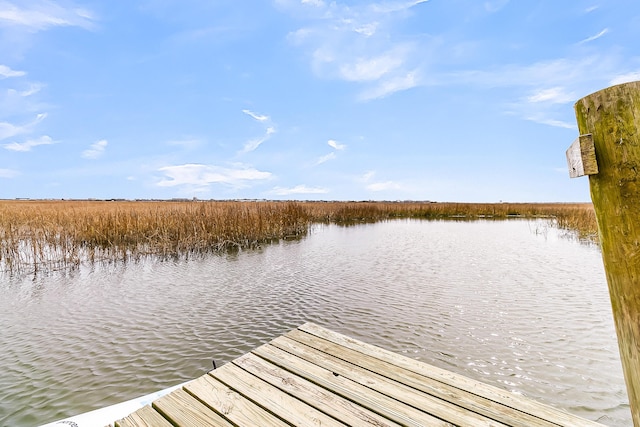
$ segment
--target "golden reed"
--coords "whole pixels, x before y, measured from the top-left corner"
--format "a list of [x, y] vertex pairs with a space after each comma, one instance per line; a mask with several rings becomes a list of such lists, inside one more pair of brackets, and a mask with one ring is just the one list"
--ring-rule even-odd
[[0, 272], [17, 273], [27, 271], [52, 270], [76, 266], [84, 262], [105, 262], [135, 260], [145, 256], [178, 257], [255, 247], [275, 240], [306, 235], [311, 223], [333, 223], [346, 224], [381, 221], [398, 218], [443, 219], [473, 219], [484, 218], [503, 219], [517, 217], [546, 219], [559, 228], [576, 231], [582, 237], [598, 236], [592, 204], [570, 204], [508, 203], [492, 204], [468, 203], [388, 202], [196, 201], [11, 201], [0, 201]]

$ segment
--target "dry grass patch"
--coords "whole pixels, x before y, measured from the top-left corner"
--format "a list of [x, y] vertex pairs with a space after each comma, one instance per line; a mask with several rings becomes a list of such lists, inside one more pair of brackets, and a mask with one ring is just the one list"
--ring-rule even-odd
[[333, 223], [348, 224], [380, 221], [399, 218], [442, 219], [457, 218], [471, 219], [486, 218], [503, 219], [515, 217], [546, 218], [560, 228], [579, 230], [583, 236], [596, 235], [595, 218], [591, 204], [482, 204], [398, 202], [249, 202], [229, 201], [191, 202], [24, 201], [0, 201], [0, 270], [6, 272], [50, 270], [76, 266], [84, 262], [107, 262], [139, 259], [146, 256], [167, 257], [178, 257], [254, 247], [274, 240], [305, 235], [312, 223]]

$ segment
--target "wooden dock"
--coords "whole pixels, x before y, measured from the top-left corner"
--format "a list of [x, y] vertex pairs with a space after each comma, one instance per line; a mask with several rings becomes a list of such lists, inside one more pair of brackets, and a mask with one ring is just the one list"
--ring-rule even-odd
[[115, 423], [115, 427], [228, 426], [355, 426], [362, 425], [385, 426], [518, 426], [524, 427], [547, 426], [598, 426], [602, 425], [506, 391], [356, 340], [313, 324], [308, 323], [189, 383]]

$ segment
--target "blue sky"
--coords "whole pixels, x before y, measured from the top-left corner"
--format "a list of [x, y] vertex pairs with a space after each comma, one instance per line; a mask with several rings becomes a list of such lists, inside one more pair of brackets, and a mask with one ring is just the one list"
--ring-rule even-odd
[[576, 100], [606, 86], [640, 79], [640, 3], [636, 1], [432, 0], [329, 1], [325, 0], [76, 0], [0, 0], [0, 198], [151, 198], [353, 200], [415, 200], [493, 202], [589, 201], [587, 178], [569, 180], [564, 152], [578, 135], [573, 107]]

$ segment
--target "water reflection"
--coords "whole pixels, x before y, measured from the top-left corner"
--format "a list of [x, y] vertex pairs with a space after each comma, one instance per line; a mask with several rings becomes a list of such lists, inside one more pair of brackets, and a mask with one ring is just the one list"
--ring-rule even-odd
[[210, 368], [212, 358], [222, 364], [308, 320], [386, 348], [534, 398], [609, 425], [631, 424], [601, 259], [597, 248], [561, 238], [553, 228], [538, 232], [542, 224], [524, 221], [426, 222], [404, 220], [350, 227], [318, 226], [306, 240], [282, 242], [253, 251], [187, 260], [104, 265], [41, 277], [7, 280], [0, 290], [0, 367], [0, 425], [25, 426], [38, 424], [125, 400], [198, 376]]

